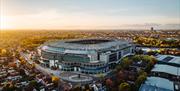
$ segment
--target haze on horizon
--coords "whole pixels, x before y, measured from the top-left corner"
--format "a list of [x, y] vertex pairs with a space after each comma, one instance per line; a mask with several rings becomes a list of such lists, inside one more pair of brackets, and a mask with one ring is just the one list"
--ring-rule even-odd
[[0, 0], [0, 29], [148, 29], [151, 27], [158, 29], [180, 29], [180, 0]]

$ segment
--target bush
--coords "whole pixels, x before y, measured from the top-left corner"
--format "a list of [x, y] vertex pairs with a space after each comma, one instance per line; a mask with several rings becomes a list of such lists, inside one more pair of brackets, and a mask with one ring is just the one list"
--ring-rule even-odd
[[129, 84], [125, 82], [124, 82], [120, 84], [119, 87], [119, 91], [130, 91], [131, 88]]

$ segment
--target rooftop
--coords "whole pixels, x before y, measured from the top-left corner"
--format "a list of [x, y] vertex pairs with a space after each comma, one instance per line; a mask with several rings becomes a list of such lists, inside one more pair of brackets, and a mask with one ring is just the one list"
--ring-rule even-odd
[[144, 84], [142, 84], [139, 91], [174, 91], [174, 86], [173, 82], [167, 79], [162, 78], [158, 77], [148, 77]]
[[158, 55], [157, 58], [158, 60], [163, 62], [172, 63], [179, 65], [180, 65], [180, 57], [179, 56], [165, 55]]
[[65, 42], [65, 43], [69, 43], [82, 44], [97, 44], [101, 43], [110, 42], [114, 40], [102, 39], [85, 39], [83, 40], [74, 40]]
[[170, 74], [178, 76], [180, 76], [180, 68], [178, 67], [168, 65], [160, 64], [156, 64], [152, 70], [152, 71], [157, 72], [161, 72]]
[[66, 49], [71, 49], [82, 50], [80, 51], [84, 50], [86, 51], [89, 50], [98, 50], [112, 48], [114, 46], [118, 46], [118, 45], [123, 48], [128, 46], [129, 42], [118, 40], [101, 39], [100, 39], [75, 39], [71, 40], [62, 40], [54, 42], [50, 42], [43, 45], [42, 46], [41, 48], [44, 50], [54, 50], [54, 52], [63, 51]]

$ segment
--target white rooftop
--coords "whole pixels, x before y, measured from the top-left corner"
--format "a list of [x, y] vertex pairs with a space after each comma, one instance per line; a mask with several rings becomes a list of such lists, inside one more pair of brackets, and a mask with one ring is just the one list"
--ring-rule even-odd
[[[94, 50], [105, 49], [113, 47], [111, 46], [115, 46], [120, 45], [123, 49], [123, 47], [128, 46], [126, 45], [130, 43], [125, 41], [119, 40], [111, 40], [107, 42], [96, 43], [92, 44], [88, 44], [74, 43], [68, 42], [71, 41], [78, 41], [82, 39], [74, 39], [75, 40], [62, 40], [55, 42], [48, 43], [47, 46], [51, 47], [52, 48], [57, 48], [55, 49], [60, 48], [73, 49], [88, 50]], [[83, 39], [84, 40], [89, 40], [87, 39]], [[102, 40], [104, 39], [99, 39]]]
[[171, 63], [175, 63], [180, 65], [180, 56], [176, 56], [168, 55], [159, 55], [155, 57], [160, 61], [165, 61], [163, 59], [167, 58], [168, 57], [172, 57], [174, 58], [169, 61], [167, 62]]
[[156, 64], [152, 70], [153, 73], [153, 71], [156, 72], [162, 72], [174, 75], [180, 76], [180, 67], [177, 67], [163, 64]]

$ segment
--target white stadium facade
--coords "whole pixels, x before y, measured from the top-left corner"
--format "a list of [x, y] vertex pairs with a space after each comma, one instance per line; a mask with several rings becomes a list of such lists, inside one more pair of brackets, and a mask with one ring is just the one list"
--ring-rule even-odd
[[82, 73], [91, 74], [96, 74], [108, 72], [111, 68], [113, 68], [115, 64], [119, 62], [122, 57], [132, 54], [134, 50], [134, 46], [130, 43], [125, 41], [120, 40], [108, 39], [74, 39], [72, 40], [61, 40], [59, 41], [46, 43], [42, 45], [38, 48], [38, 52], [40, 56], [40, 62], [43, 66], [50, 67], [57, 67], [61, 70], [66, 71], [78, 71]]

